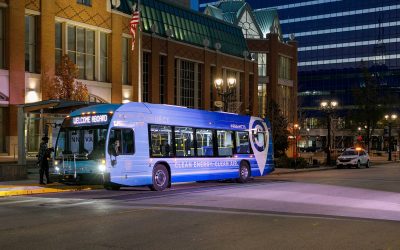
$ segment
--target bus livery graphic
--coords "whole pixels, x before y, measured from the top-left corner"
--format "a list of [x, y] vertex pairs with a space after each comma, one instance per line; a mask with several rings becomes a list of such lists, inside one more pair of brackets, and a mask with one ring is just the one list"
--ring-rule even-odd
[[262, 119], [255, 117], [251, 117], [249, 126], [250, 130], [249, 133], [251, 146], [253, 150], [257, 163], [261, 175], [263, 175], [264, 170], [267, 159], [267, 155], [269, 144], [268, 145], [269, 139], [269, 132], [266, 125]]

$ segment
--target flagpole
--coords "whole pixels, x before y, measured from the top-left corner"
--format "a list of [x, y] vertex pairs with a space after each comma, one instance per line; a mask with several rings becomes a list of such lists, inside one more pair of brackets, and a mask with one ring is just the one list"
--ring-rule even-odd
[[141, 19], [140, 4], [140, 0], [138, 0], [137, 10], [139, 13], [139, 18], [138, 29], [137, 29], [139, 34], [138, 35], [138, 102], [142, 102], [142, 76], [141, 72], [142, 64], [142, 55], [141, 50], [142, 52], [141, 33]]

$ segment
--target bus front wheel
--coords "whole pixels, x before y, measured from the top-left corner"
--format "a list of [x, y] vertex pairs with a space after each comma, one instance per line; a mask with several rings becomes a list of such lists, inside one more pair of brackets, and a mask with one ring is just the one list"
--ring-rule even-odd
[[241, 183], [245, 183], [249, 180], [250, 176], [250, 168], [247, 162], [243, 161], [244, 162], [241, 162], [239, 170], [239, 175], [238, 182]]
[[154, 167], [152, 177], [152, 185], [150, 186], [151, 190], [156, 191], [162, 191], [168, 187], [169, 183], [169, 174], [167, 169], [164, 165], [160, 164], [158, 164]]

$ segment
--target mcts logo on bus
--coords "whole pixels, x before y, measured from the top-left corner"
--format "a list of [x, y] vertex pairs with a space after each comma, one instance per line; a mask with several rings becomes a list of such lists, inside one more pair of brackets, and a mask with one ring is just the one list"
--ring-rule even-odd
[[261, 176], [262, 175], [264, 170], [267, 158], [268, 149], [269, 141], [269, 132], [265, 123], [262, 119], [255, 117], [251, 117], [249, 127], [250, 142], [260, 171]]

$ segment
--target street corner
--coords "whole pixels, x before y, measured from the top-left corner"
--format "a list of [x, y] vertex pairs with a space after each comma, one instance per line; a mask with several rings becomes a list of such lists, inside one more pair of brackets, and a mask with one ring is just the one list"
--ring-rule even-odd
[[80, 191], [100, 189], [104, 187], [101, 185], [66, 185], [59, 183], [52, 183], [47, 185], [31, 184], [23, 184], [25, 185], [18, 184], [14, 184], [0, 185], [0, 197], [18, 196], [25, 195], [32, 195], [39, 194], [54, 193], [67, 192]]

